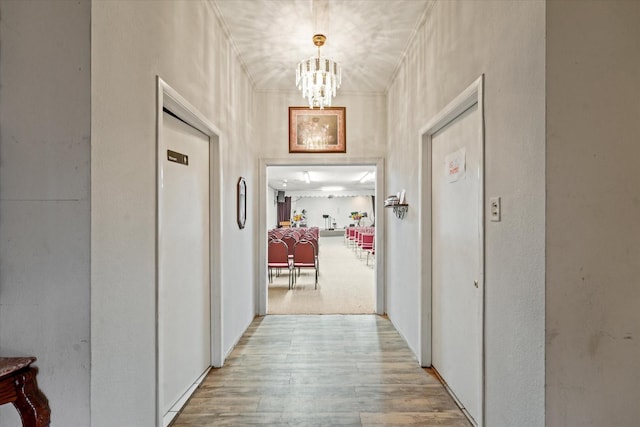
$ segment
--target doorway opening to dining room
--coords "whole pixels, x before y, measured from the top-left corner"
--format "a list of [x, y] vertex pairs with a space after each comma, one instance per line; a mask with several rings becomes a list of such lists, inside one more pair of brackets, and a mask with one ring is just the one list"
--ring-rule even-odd
[[[384, 273], [382, 183], [385, 179], [382, 159], [363, 160], [325, 163], [283, 160], [261, 160], [260, 165], [260, 192], [259, 279], [258, 314], [383, 314], [385, 310], [383, 281]], [[303, 259], [304, 247], [309, 248], [310, 260]]]

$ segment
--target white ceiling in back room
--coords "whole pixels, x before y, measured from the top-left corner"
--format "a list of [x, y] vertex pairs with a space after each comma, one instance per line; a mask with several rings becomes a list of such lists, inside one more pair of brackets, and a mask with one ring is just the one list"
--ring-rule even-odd
[[365, 165], [357, 166], [349, 165], [347, 166], [268, 166], [267, 171], [267, 178], [269, 187], [275, 190], [284, 191], [289, 195], [316, 197], [357, 195], [374, 195], [375, 187], [375, 165]]

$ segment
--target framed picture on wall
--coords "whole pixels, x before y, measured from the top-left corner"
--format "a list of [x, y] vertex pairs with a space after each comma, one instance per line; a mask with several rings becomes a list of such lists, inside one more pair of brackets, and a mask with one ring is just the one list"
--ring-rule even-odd
[[242, 229], [245, 227], [246, 219], [246, 194], [247, 190], [246, 186], [246, 182], [244, 178], [240, 177], [238, 181], [237, 188], [237, 222], [240, 229]]
[[289, 153], [346, 153], [346, 107], [326, 107], [323, 109], [310, 109], [307, 107], [289, 107]]

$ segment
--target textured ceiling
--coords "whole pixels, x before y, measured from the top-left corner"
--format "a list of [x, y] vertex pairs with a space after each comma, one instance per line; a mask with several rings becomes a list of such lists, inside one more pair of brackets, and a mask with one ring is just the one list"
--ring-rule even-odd
[[295, 67], [299, 61], [317, 55], [317, 49], [312, 42], [312, 36], [317, 33], [326, 34], [327, 40], [321, 54], [336, 61], [342, 66], [342, 85], [339, 91], [363, 93], [385, 92], [432, 0], [211, 0], [241, 59], [257, 91], [295, 91]]
[[[321, 33], [327, 36], [327, 43], [321, 48], [322, 55], [338, 62], [342, 68], [342, 87], [338, 90], [337, 99], [341, 92], [360, 93], [384, 93], [387, 89], [432, 0], [211, 0], [215, 9], [257, 91], [295, 92], [295, 67], [299, 61], [317, 55], [317, 49], [312, 42], [312, 35]], [[345, 166], [305, 167], [304, 166], [268, 167], [268, 179], [270, 187], [280, 190], [314, 191], [327, 186], [341, 186], [349, 190], [373, 189], [374, 181], [359, 183], [360, 178], [368, 171], [374, 171], [375, 167]], [[303, 171], [309, 171], [313, 183], [304, 183]], [[282, 184], [285, 178], [288, 182], [286, 189]]]

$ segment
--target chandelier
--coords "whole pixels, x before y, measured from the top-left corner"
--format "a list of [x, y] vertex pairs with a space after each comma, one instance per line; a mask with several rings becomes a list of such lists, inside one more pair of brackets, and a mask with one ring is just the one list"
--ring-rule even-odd
[[309, 108], [318, 107], [322, 108], [331, 106], [331, 100], [336, 94], [336, 89], [340, 87], [341, 81], [341, 68], [337, 63], [330, 59], [321, 57], [320, 52], [320, 47], [324, 45], [326, 38], [323, 34], [317, 34], [312, 37], [314, 45], [318, 47], [318, 55], [302, 61], [298, 64], [296, 71], [296, 87], [302, 91], [303, 98], [308, 98], [309, 104]]

